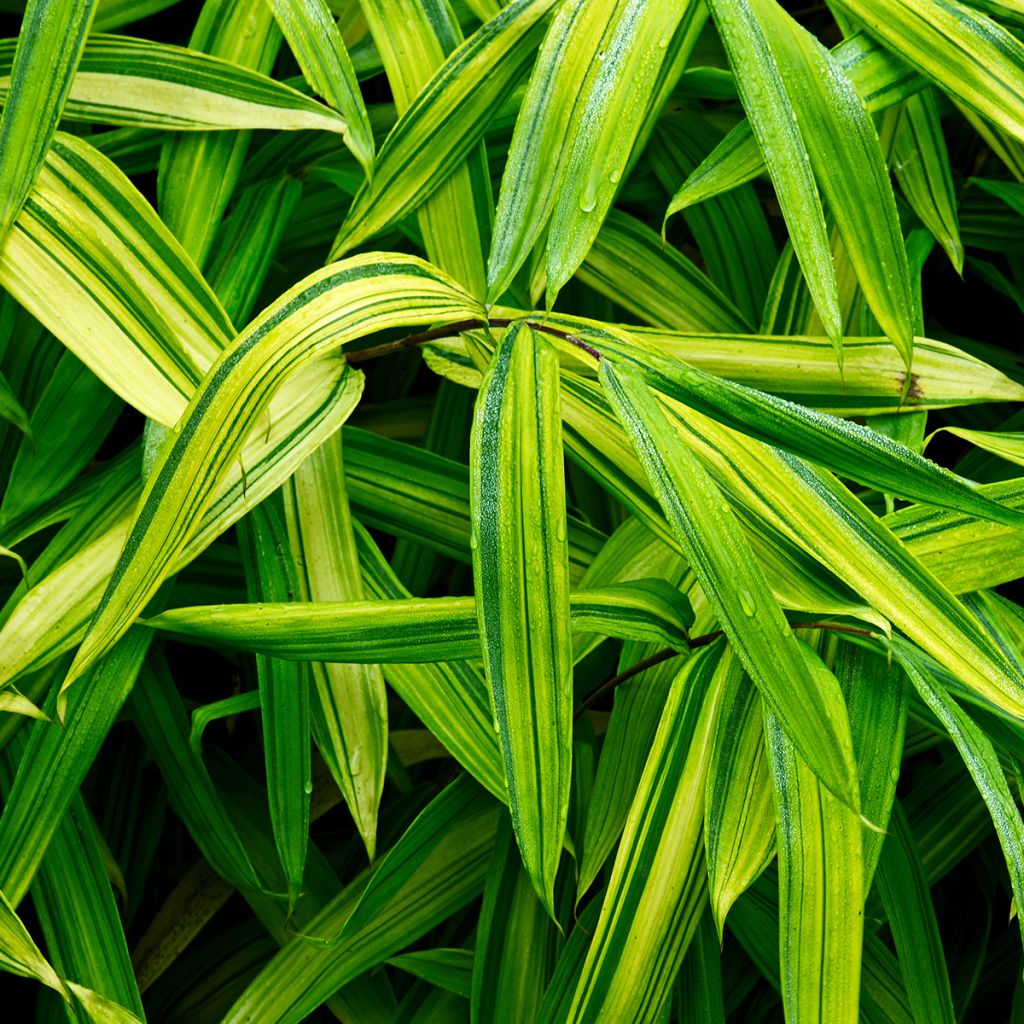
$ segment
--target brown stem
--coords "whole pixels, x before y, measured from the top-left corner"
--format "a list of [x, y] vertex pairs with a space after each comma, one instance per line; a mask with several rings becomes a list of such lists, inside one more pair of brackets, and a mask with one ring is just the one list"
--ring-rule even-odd
[[[674, 648], [665, 648], [638, 662], [607, 680], [585, 697], [574, 716], [574, 721], [578, 719], [602, 696], [643, 672], [678, 656], [682, 653]], [[872, 637], [878, 635], [869, 630], [837, 624], [818, 622], [800, 622], [791, 624], [791, 629], [818, 629], [868, 637]], [[724, 635], [724, 630], [718, 630], [688, 640], [688, 650], [690, 651], [709, 645]]]
[[353, 365], [426, 343], [430, 341], [454, 336], [463, 331], [501, 325], [499, 320], [470, 319], [454, 323], [407, 336], [398, 340], [351, 353], [346, 355], [347, 362]]
[[[492, 327], [506, 327], [515, 322], [509, 318], [491, 318], [487, 320], [481, 319], [474, 319], [457, 322], [407, 336], [400, 339], [354, 352], [346, 356], [348, 363], [354, 365], [436, 340], [453, 337], [463, 331]], [[526, 320], [526, 324], [533, 329], [561, 339], [588, 353], [592, 357], [599, 361], [602, 357], [600, 352], [575, 335], [541, 322]]]

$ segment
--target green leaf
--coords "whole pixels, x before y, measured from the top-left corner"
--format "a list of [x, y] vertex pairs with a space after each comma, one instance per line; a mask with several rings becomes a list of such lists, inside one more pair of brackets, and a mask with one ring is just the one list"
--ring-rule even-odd
[[502, 822], [499, 827], [479, 921], [472, 980], [471, 999], [473, 1019], [503, 1024], [536, 1019], [559, 945], [557, 930], [534, 890], [532, 882], [526, 871], [510, 823]]
[[724, 332], [749, 330], [749, 324], [728, 298], [681, 252], [663, 244], [654, 231], [629, 215], [613, 209], [609, 214], [577, 273], [579, 279], [651, 325], [696, 332]]
[[473, 517], [473, 565], [482, 649], [505, 763], [513, 825], [528, 874], [547, 911], [554, 917], [553, 890], [565, 833], [570, 783], [572, 735], [571, 648], [568, 557], [557, 355], [547, 341], [524, 325], [510, 328], [498, 348], [478, 397], [471, 441], [471, 501]]
[[775, 856], [774, 811], [762, 726], [761, 705], [757, 691], [745, 674], [738, 672], [730, 675], [722, 699], [722, 710], [716, 724], [707, 783], [705, 810], [705, 831], [711, 908], [720, 944], [723, 938], [725, 920], [734, 902], [760, 875]]
[[[579, 53], [574, 32], [563, 40], [555, 40], [551, 51], [558, 65], [579, 65], [587, 69], [577, 96], [572, 96], [572, 112], [567, 125], [557, 105], [544, 115], [555, 120], [554, 132], [565, 139], [564, 161], [556, 174], [547, 177], [555, 185], [546, 254], [546, 307], [551, 308], [559, 292], [584, 259], [614, 199], [648, 109], [654, 98], [672, 37], [680, 30], [686, 38], [677, 69], [695, 45], [706, 15], [700, 3], [645, 4], [626, 1], [617, 3], [601, 34], [595, 59], [591, 59], [596, 33], [587, 37]], [[590, 0], [583, 7], [597, 10], [600, 25], [609, 6], [602, 0]], [[539, 154], [545, 172], [550, 165], [548, 147], [542, 147]], [[518, 175], [519, 162], [510, 156], [508, 167]], [[539, 88], [546, 91], [547, 76], [541, 68]], [[565, 51], [575, 54], [572, 62], [564, 59]]]
[[[919, 655], [905, 642], [896, 637], [892, 648], [894, 656], [906, 673], [918, 694], [942, 725], [957, 748], [988, 809], [1006, 861], [1015, 905], [1024, 905], [1024, 822], [1011, 793], [991, 740], [922, 665]], [[1024, 921], [1019, 922], [1024, 935]]]
[[254, 1019], [300, 1022], [338, 988], [406, 946], [457, 911], [480, 893], [486, 877], [500, 806], [464, 775], [433, 800], [383, 859], [368, 883], [362, 877], [332, 899], [304, 930], [310, 938], [329, 938], [328, 943], [298, 940], [286, 944], [252, 980], [223, 1018], [225, 1024], [235, 1024]]
[[957, 272], [962, 272], [964, 254], [959, 230], [957, 206], [949, 158], [934, 93], [929, 89], [907, 99], [900, 114], [894, 142], [894, 172], [904, 194], [920, 219], [944, 249]]
[[4, 242], [35, 181], [54, 135], [85, 44], [95, 10], [95, 0], [28, 0], [10, 71], [10, 79], [0, 123], [0, 245]]
[[[18, 588], [8, 602], [0, 647], [0, 682], [6, 682], [54, 658], [80, 640], [103, 595], [107, 580], [115, 567], [139, 499], [138, 461], [126, 463], [129, 479], [120, 474], [109, 479], [109, 487], [101, 488], [60, 536], [31, 570], [32, 588]], [[342, 361], [326, 357], [297, 372], [270, 403], [270, 424], [252, 433], [242, 450], [240, 459], [232, 463], [212, 502], [170, 571], [179, 571], [254, 506], [279, 487], [306, 457], [336, 431], [355, 406], [362, 391], [362, 375], [349, 370]]]
[[[348, 806], [372, 861], [376, 851], [377, 819], [387, 760], [388, 709], [382, 672], [376, 665], [329, 665], [317, 662], [312, 667], [316, 698], [313, 721], [314, 737]], [[340, 434], [335, 434], [298, 469], [285, 490], [290, 542], [299, 573], [299, 596], [314, 602], [362, 599], [364, 594], [359, 575], [359, 562], [344, 480], [343, 447]]]
[[[874, 652], [853, 643], [839, 642], [832, 667], [843, 689], [849, 713], [854, 749], [857, 760], [862, 811], [863, 817], [880, 828], [887, 828], [892, 809], [903, 755], [908, 707], [908, 690], [903, 674]], [[865, 829], [862, 834], [865, 879], [864, 890], [869, 891], [885, 835], [872, 829]]]
[[[395, 441], [352, 427], [345, 427], [343, 433], [346, 455], [346, 483], [353, 509], [367, 525], [396, 536], [411, 539], [447, 556], [468, 564], [471, 560], [468, 467], [415, 446]], [[567, 526], [571, 578], [576, 585], [606, 539], [601, 531], [569, 514]]]
[[332, 247], [330, 259], [339, 258], [415, 208], [424, 201], [477, 144], [496, 109], [525, 74], [545, 26], [542, 20], [555, 4], [555, 0], [515, 0], [450, 54], [399, 120], [379, 151], [372, 185], [362, 186]]
[[[486, 290], [486, 250], [493, 213], [492, 188], [484, 144], [480, 142], [416, 211], [428, 259], [463, 284], [469, 293], [482, 300]], [[399, 114], [404, 113], [447, 56], [463, 40], [461, 29], [448, 3], [423, 4], [412, 0], [390, 0], [386, 5], [376, 1], [361, 5], [382, 58]], [[484, 21], [498, 13], [496, 7]]]
[[[444, 597], [372, 601], [213, 605], [173, 609], [142, 621], [151, 628], [293, 660], [334, 661], [354, 664], [391, 663], [402, 664], [427, 663], [481, 657], [483, 631], [474, 598]], [[655, 642], [685, 650], [693, 611], [678, 590], [662, 580], [645, 580], [572, 593], [570, 604], [570, 621], [573, 631]]]
[[448, 948], [417, 951], [389, 958], [387, 964], [406, 971], [430, 983], [467, 998], [470, 994], [470, 989], [475, 953], [471, 950]]
[[26, 770], [19, 770], [7, 793], [0, 825], [0, 890], [16, 905], [24, 898], [46, 852], [115, 719], [124, 704], [138, 674], [152, 637], [145, 629], [132, 630], [91, 672], [89, 682], [71, 699], [63, 729], [44, 721], [32, 727], [22, 760]]
[[800, 124], [783, 75], [786, 65], [780, 62], [773, 37], [777, 19], [767, 21], [773, 0], [759, 0], [751, 4], [728, 0], [710, 0], [709, 7], [732, 64], [740, 96], [770, 173], [803, 272], [827, 335], [840, 353], [843, 328], [827, 230], [808, 149], [807, 134]]
[[390, 326], [428, 323], [439, 318], [459, 320], [479, 315], [479, 308], [449, 281], [417, 259], [370, 254], [328, 267], [305, 278], [260, 315], [218, 358], [193, 397], [177, 431], [164, 448], [146, 486], [123, 551], [91, 627], [65, 681], [65, 688], [121, 635], [168, 573], [212, 500], [216, 490], [275, 391], [298, 367], [344, 342]]
[[5, 377], [0, 373], [0, 416], [17, 427], [25, 434], [30, 434], [31, 430], [28, 415], [18, 400]]
[[874, 430], [715, 377], [646, 349], [642, 353], [611, 341], [603, 346], [604, 352], [630, 361], [655, 390], [728, 426], [878, 489], [944, 507], [966, 512], [1019, 528], [1024, 527], [1024, 516], [983, 496], [968, 482]]
[[[166, 225], [200, 267], [205, 267], [209, 250], [223, 214], [235, 191], [251, 137], [249, 132], [216, 133], [190, 132], [168, 136], [161, 147], [157, 181], [157, 206]], [[265, 74], [272, 72], [281, 42], [281, 37], [269, 4], [252, 4], [244, 0], [220, 0], [215, 3], [204, 3], [189, 40], [189, 47]]]
[[911, 829], [899, 802], [893, 805], [889, 835], [883, 846], [877, 874], [879, 889], [890, 925], [910, 1003], [916, 1019], [948, 1024], [956, 1020], [943, 948], [931, 896]]
[[[305, 666], [264, 656], [257, 656], [257, 669], [271, 827], [288, 887], [289, 906], [293, 907], [302, 886], [309, 834], [312, 782], [310, 748], [310, 681]], [[252, 511], [239, 526], [240, 547], [246, 571], [248, 596], [256, 601], [291, 597], [297, 586], [294, 566], [289, 556], [286, 534], [282, 517], [274, 502], [268, 501]]]
[[861, 860], [861, 824], [858, 815], [827, 792], [788, 739], [780, 722], [765, 705], [764, 730], [776, 812], [780, 910], [779, 935], [783, 1003], [787, 1019], [854, 1023], [858, 1021], [863, 920], [863, 870]]
[[619, 847], [596, 928], [566, 1021], [576, 1022], [610, 1020], [657, 1021], [705, 903], [706, 889], [701, 843], [704, 792], [711, 751], [711, 738], [726, 679], [738, 666], [719, 643], [694, 655], [675, 679]]
[[370, 123], [351, 61], [335, 19], [325, 0], [269, 0], [274, 16], [310, 86], [344, 117], [343, 132], [346, 144], [366, 171], [368, 177], [372, 177], [374, 148]]
[[608, 360], [601, 360], [601, 382], [634, 445], [673, 530], [716, 615], [767, 705], [776, 711], [786, 731], [825, 784], [845, 802], [856, 805], [856, 785], [846, 712], [837, 682], [828, 674], [814, 671], [814, 660], [793, 635], [735, 518], [717, 486], [685, 444], [679, 444], [656, 398], [632, 369], [613, 369]]
[[733, 496], [775, 524], [824, 565], [834, 571], [917, 644], [958, 676], [978, 695], [1014, 717], [1024, 717], [1024, 680], [983, 632], [974, 617], [914, 555], [831, 475], [733, 432], [688, 409], [684, 416], [678, 408], [677, 425]]
[[[234, 129], [317, 130], [345, 133], [349, 130], [345, 121], [328, 108], [284, 84], [242, 66], [193, 50], [126, 36], [113, 36], [93, 33], [86, 43], [61, 116], [69, 120], [126, 125], [177, 131], [200, 131]], [[5, 98], [9, 86], [14, 40], [0, 41], [0, 98]]]
[[82, 140], [58, 133], [17, 223], [0, 252], [0, 283], [105, 383], [150, 418], [171, 427], [178, 421], [195, 384], [233, 335], [234, 329], [213, 293], [180, 246], [127, 178], [107, 159]]
[[1019, 139], [1024, 135], [1024, 45], [1005, 29], [957, 0], [836, 0], [838, 7], [851, 15], [873, 36], [902, 59], [992, 123]]

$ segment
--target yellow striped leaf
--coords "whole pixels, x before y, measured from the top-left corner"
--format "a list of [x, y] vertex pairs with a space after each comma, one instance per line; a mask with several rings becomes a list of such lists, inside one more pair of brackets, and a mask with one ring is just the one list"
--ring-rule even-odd
[[572, 725], [570, 590], [557, 354], [546, 340], [524, 325], [511, 327], [499, 345], [478, 397], [471, 441], [471, 502], [473, 522], [473, 571], [484, 661], [505, 762], [513, 824], [528, 874], [547, 911], [554, 917], [553, 889], [565, 835], [571, 773]]

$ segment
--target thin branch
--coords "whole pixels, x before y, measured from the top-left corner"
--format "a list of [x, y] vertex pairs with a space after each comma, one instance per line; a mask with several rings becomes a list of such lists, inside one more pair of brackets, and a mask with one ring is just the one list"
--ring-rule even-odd
[[407, 336], [398, 340], [351, 353], [346, 355], [347, 362], [352, 365], [391, 354], [432, 341], [455, 336], [463, 331], [501, 325], [501, 321], [495, 320], [472, 319], [454, 323]]
[[[509, 327], [514, 321], [510, 318], [491, 318], [486, 320], [480, 319], [464, 320], [407, 336], [400, 339], [347, 354], [346, 358], [349, 364], [353, 365], [392, 354], [436, 340], [454, 337], [464, 331], [492, 327]], [[602, 357], [601, 353], [577, 336], [571, 333], [538, 321], [526, 320], [527, 326], [538, 331], [561, 339], [580, 349], [599, 362]]]
[[[638, 662], [607, 680], [585, 697], [574, 716], [574, 721], [578, 719], [604, 695], [643, 672], [684, 653], [674, 648], [665, 648]], [[873, 637], [879, 635], [869, 630], [837, 624], [818, 622], [800, 622], [791, 624], [791, 629], [817, 629], [868, 637]], [[718, 630], [688, 640], [688, 652], [707, 646], [724, 635], [724, 630]]]

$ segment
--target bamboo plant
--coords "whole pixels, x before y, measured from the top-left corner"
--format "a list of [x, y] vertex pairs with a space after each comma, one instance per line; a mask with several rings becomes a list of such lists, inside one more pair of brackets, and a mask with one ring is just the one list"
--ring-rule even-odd
[[1024, 1021], [1024, 819], [1024, 615], [1015, 583], [1024, 573], [1024, 360], [1024, 3], [1010, 0], [317, 0], [11, 0], [0, 56], [0, 960], [21, 1021], [409, 1024], [857, 1023]]

